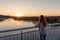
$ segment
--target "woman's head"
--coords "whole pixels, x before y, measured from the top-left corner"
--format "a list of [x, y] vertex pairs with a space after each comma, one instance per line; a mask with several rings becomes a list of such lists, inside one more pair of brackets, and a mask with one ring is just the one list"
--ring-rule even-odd
[[45, 27], [47, 23], [45, 17], [42, 15], [40, 15], [39, 20], [40, 23], [44, 23], [43, 24]]
[[39, 18], [39, 21], [42, 22], [45, 20], [44, 16], [42, 14]]

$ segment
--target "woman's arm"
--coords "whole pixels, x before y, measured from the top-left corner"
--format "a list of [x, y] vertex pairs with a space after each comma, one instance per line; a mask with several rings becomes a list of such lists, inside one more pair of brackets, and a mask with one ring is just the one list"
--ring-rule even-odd
[[38, 27], [39, 25], [38, 21], [35, 25], [35, 27]]

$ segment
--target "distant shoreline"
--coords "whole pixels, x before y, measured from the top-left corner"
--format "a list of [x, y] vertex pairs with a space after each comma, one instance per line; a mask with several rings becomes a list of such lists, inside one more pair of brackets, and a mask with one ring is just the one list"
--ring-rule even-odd
[[[12, 16], [0, 15], [0, 21], [1, 21], [11, 18], [14, 20], [20, 21], [21, 20], [30, 21], [38, 21], [39, 17], [38, 16], [28, 17], [20, 17]], [[46, 18], [49, 24], [50, 23], [60, 23], [60, 16], [46, 16]], [[34, 23], [35, 23], [36, 22], [34, 22]]]

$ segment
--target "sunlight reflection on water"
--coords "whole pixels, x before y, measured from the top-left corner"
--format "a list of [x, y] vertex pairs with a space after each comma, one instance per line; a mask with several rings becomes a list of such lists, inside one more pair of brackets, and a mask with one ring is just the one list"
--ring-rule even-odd
[[0, 32], [2, 30], [6, 30], [13, 29], [22, 28], [34, 26], [35, 25], [31, 22], [20, 21], [16, 21], [12, 19], [8, 19], [2, 22], [0, 22]]

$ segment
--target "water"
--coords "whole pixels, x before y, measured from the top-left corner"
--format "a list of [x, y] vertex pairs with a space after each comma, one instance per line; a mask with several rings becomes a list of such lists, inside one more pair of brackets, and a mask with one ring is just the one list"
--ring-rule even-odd
[[[14, 20], [11, 18], [12, 19], [7, 19], [3, 21], [0, 21], [0, 31], [7, 30], [16, 29], [20, 28], [33, 27], [35, 25], [30, 21], [21, 21], [23, 20], [20, 21]], [[2, 33], [0, 33], [0, 36], [2, 36], [14, 34], [20, 33], [20, 31], [16, 31], [12, 32]], [[27, 31], [26, 29], [25, 31]]]
[[24, 21], [20, 20], [22, 21], [17, 21], [12, 19], [8, 19], [6, 20], [5, 20], [1, 22], [0, 23], [0, 31], [4, 30], [15, 29], [21, 28], [30, 27], [34, 26], [35, 25], [31, 22]]

